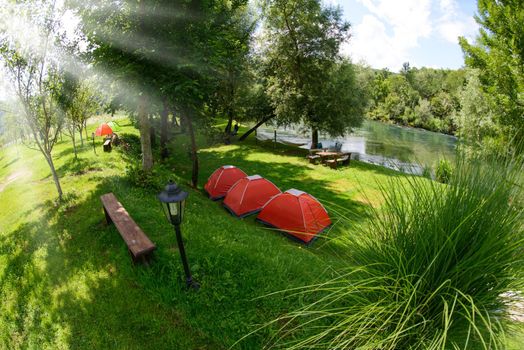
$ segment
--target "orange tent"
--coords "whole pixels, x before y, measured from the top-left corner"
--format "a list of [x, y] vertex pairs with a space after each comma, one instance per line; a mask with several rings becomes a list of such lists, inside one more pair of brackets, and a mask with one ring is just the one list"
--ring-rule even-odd
[[319, 233], [331, 225], [331, 221], [325, 209], [319, 201], [309, 194], [295, 189], [291, 189], [274, 197], [269, 201], [265, 205], [258, 216], [256, 220], [268, 225], [280, 229], [292, 237], [297, 239], [306, 244], [310, 243], [316, 236]]
[[109, 135], [113, 134], [113, 131], [110, 126], [106, 123], [103, 123], [96, 129], [95, 134], [97, 136]]
[[254, 175], [245, 177], [234, 184], [227, 193], [224, 200], [223, 205], [227, 209], [233, 214], [239, 217], [244, 217], [259, 211], [270, 198], [282, 192], [271, 182], [258, 175]]
[[234, 166], [230, 165], [224, 165], [216, 170], [209, 178], [207, 182], [204, 187], [209, 196], [212, 200], [217, 200], [223, 198], [232, 186], [239, 180], [247, 176], [242, 170]]

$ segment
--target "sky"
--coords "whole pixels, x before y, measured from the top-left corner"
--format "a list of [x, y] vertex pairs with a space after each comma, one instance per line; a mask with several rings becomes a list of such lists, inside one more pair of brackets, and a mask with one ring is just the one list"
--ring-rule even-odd
[[350, 56], [354, 62], [364, 61], [373, 68], [387, 68], [391, 71], [398, 72], [404, 62], [409, 62], [411, 67], [418, 67], [447, 68], [454, 69], [462, 67], [464, 63], [462, 52], [458, 43], [458, 37], [463, 36], [472, 41], [478, 32], [478, 26], [473, 17], [476, 12], [476, 0], [327, 0], [328, 3], [341, 6], [345, 17], [351, 24], [351, 38], [342, 48], [343, 53]]

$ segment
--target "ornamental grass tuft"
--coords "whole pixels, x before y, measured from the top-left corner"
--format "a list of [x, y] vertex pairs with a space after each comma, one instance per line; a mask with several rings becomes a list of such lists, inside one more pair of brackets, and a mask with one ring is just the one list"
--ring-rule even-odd
[[386, 204], [374, 211], [371, 225], [363, 229], [363, 234], [347, 234], [353, 238], [347, 244], [352, 258], [347, 270], [340, 272], [338, 277], [328, 282], [286, 292], [294, 297], [301, 296], [305, 306], [274, 321], [282, 327], [267, 346], [291, 348], [361, 349], [504, 349], [504, 338], [511, 326], [511, 301], [507, 299], [508, 292], [522, 291], [523, 277], [523, 241], [524, 235], [521, 175], [524, 169], [521, 161], [503, 161], [467, 160], [459, 156], [447, 185], [414, 176], [408, 183], [395, 180], [382, 189]]

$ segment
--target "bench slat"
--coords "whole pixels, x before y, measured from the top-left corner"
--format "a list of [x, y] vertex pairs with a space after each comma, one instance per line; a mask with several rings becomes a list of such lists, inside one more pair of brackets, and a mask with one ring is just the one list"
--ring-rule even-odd
[[105, 211], [115, 225], [130, 251], [135, 259], [152, 252], [156, 248], [155, 244], [151, 241], [134, 221], [126, 210], [116, 198], [113, 193], [108, 193], [101, 196], [101, 200], [103, 204]]

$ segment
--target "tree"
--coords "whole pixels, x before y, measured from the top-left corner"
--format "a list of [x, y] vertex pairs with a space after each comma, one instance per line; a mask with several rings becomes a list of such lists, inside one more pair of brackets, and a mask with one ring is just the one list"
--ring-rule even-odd
[[467, 83], [460, 95], [460, 102], [462, 107], [456, 118], [457, 129], [457, 134], [465, 141], [477, 148], [485, 148], [485, 140], [494, 138], [498, 133], [496, 120], [492, 109], [489, 102], [490, 98], [483, 90], [479, 76], [480, 74], [478, 70], [470, 70], [467, 76]]
[[56, 11], [54, 4], [48, 7], [35, 5], [29, 6], [20, 6], [14, 5], [9, 7], [10, 15], [19, 16], [40, 28], [39, 37], [34, 37], [30, 44], [20, 41], [18, 37], [13, 36], [7, 31], [0, 36], [0, 57], [6, 69], [14, 91], [22, 107], [24, 120], [31, 131], [33, 141], [36, 149], [40, 151], [46, 160], [51, 171], [60, 202], [62, 200], [63, 194], [59, 178], [53, 161], [52, 152], [63, 125], [63, 113], [59, 113], [59, 107], [53, 95], [60, 83], [59, 64], [50, 53], [53, 37], [56, 32], [57, 23], [55, 19]]
[[126, 91], [128, 95], [124, 104], [126, 108], [137, 115], [140, 134], [142, 157], [142, 169], [149, 172], [153, 165], [153, 158], [151, 146], [149, 116], [151, 104], [152, 93], [157, 87], [155, 78], [163, 66], [158, 63], [162, 50], [154, 34], [156, 29], [164, 22], [158, 23], [152, 18], [161, 2], [149, 3], [147, 9], [144, 1], [101, 1], [73, 2], [74, 9], [79, 11], [82, 17], [82, 29], [93, 48], [89, 53], [88, 59], [94, 66], [120, 83], [119, 88]]
[[[342, 68], [336, 64], [340, 62], [339, 46], [349, 38], [349, 24], [343, 21], [340, 8], [324, 7], [319, 0], [269, 0], [264, 3], [263, 10], [265, 18], [264, 34], [265, 46], [263, 50], [268, 68], [268, 92], [279, 124], [302, 123], [312, 130], [312, 149], [318, 142], [318, 130], [326, 131], [335, 135], [343, 134], [361, 123], [361, 115], [352, 115], [340, 105], [357, 87], [349, 74], [350, 68], [346, 65]], [[347, 85], [335, 92], [333, 86], [341, 86], [336, 72], [347, 74], [344, 78]]]
[[234, 118], [238, 121], [241, 117], [246, 106], [246, 92], [253, 81], [253, 77], [250, 68], [249, 55], [251, 47], [251, 42], [254, 30], [257, 23], [247, 6], [233, 7], [225, 9], [225, 13], [220, 16], [226, 18], [220, 25], [220, 36], [215, 37], [212, 41], [214, 47], [213, 60], [214, 71], [217, 73], [213, 79], [214, 91], [211, 95], [210, 108], [213, 117], [218, 113], [228, 118], [224, 131], [226, 143], [229, 143]]
[[469, 43], [464, 37], [460, 38], [460, 44], [464, 52], [466, 65], [479, 70], [479, 80], [485, 93], [493, 97], [493, 107], [502, 108], [498, 121], [503, 130], [500, 134], [501, 139], [512, 140], [521, 147], [524, 136], [524, 38], [524, 8], [521, 1], [511, 0], [498, 1], [494, 0], [478, 0], [478, 14], [475, 18], [481, 28], [475, 44]]
[[60, 107], [60, 112], [65, 114], [65, 126], [68, 133], [72, 140], [75, 157], [77, 159], [76, 133], [79, 132], [82, 147], [84, 144], [82, 131], [86, 131], [88, 118], [96, 111], [99, 106], [98, 98], [94, 93], [93, 88], [87, 80], [78, 77], [67, 71], [61, 72], [61, 80], [59, 88], [55, 93], [55, 97]]
[[64, 125], [72, 141], [75, 159], [78, 159], [76, 141], [76, 135], [77, 125], [79, 124], [78, 113], [75, 113], [74, 102], [75, 96], [79, 88], [78, 79], [69, 72], [63, 72], [60, 84], [54, 92], [53, 96], [59, 105], [60, 107], [59, 113], [63, 113], [64, 119]]
[[137, 111], [141, 138], [143, 170], [149, 170], [152, 165], [152, 157], [150, 133], [149, 115], [161, 111], [161, 118], [165, 126], [167, 106], [178, 111], [181, 115], [181, 121], [190, 134], [193, 163], [192, 185], [196, 186], [198, 178], [198, 161], [196, 145], [195, 127], [208, 117], [205, 111], [210, 95], [213, 90], [213, 82], [219, 57], [226, 55], [223, 36], [235, 22], [231, 20], [236, 11], [246, 5], [246, 1], [200, 0], [161, 0], [144, 2], [131, 0], [123, 1], [109, 1], [95, 0], [88, 2], [77, 2], [84, 19], [84, 31], [94, 48], [90, 54], [92, 60], [98, 68], [113, 75], [122, 82], [121, 87], [134, 97], [124, 103], [129, 111]]

